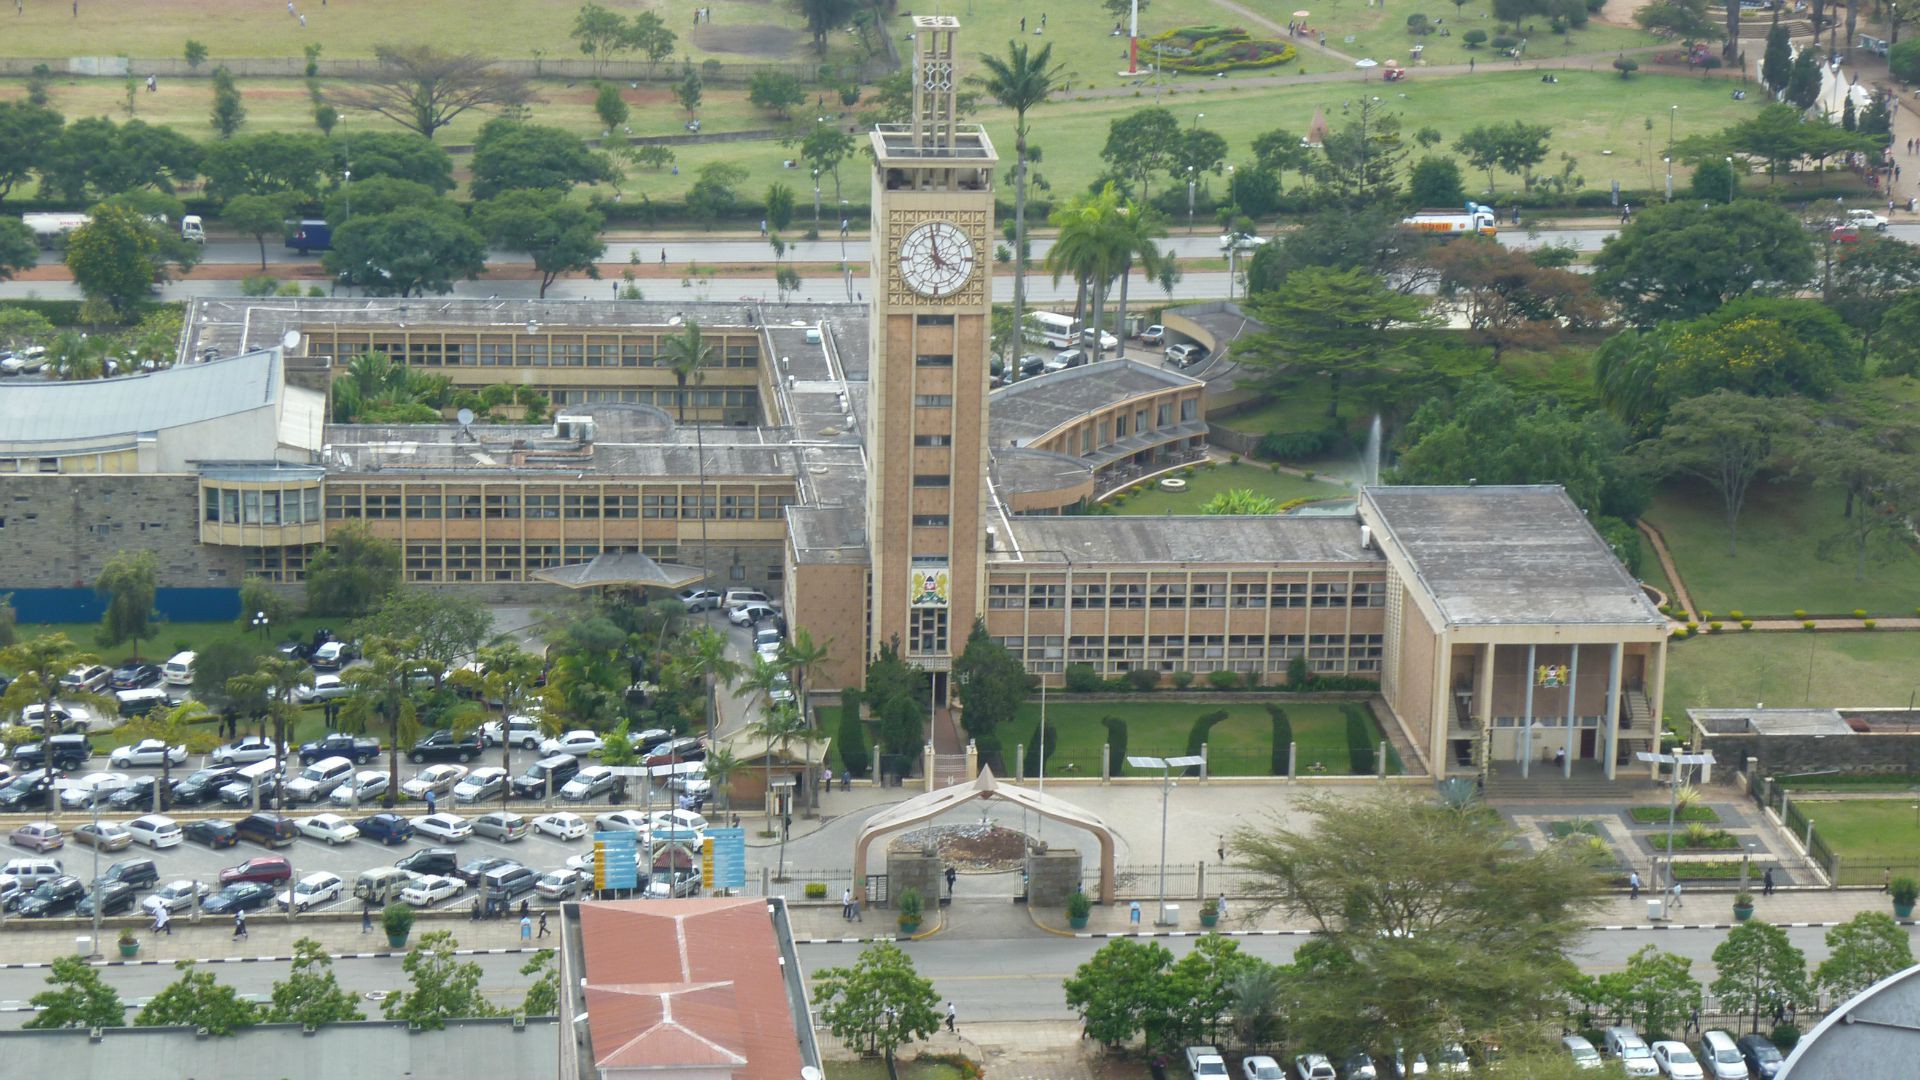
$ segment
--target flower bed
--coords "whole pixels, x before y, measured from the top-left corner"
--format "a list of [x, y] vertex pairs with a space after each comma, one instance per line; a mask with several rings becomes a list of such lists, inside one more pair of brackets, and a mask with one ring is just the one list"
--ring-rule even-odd
[[[1665, 824], [1669, 817], [1669, 806], [1634, 806], [1627, 811], [1635, 824]], [[1675, 820], [1684, 823], [1695, 822], [1716, 823], [1721, 820], [1717, 812], [1707, 806], [1696, 805], [1678, 808]]]
[[1293, 60], [1297, 51], [1291, 43], [1276, 39], [1255, 39], [1240, 27], [1198, 26], [1177, 28], [1149, 39], [1146, 44], [1157, 53], [1160, 63], [1169, 69], [1188, 74], [1210, 75], [1232, 70], [1256, 69], [1277, 66]]

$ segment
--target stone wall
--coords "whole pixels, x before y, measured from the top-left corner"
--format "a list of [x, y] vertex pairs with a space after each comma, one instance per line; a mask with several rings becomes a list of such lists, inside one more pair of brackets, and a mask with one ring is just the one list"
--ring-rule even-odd
[[1079, 850], [1072, 848], [1061, 848], [1031, 855], [1029, 862], [1029, 905], [1037, 908], [1064, 907], [1069, 896], [1083, 889], [1083, 859]]
[[909, 887], [918, 891], [923, 901], [923, 923], [930, 924], [936, 922], [939, 899], [944, 895], [944, 862], [936, 855], [926, 852], [890, 852], [887, 856], [888, 889], [889, 905], [897, 909], [899, 896]]
[[1699, 748], [1713, 754], [1720, 768], [1731, 770], [1743, 768], [1748, 758], [1758, 758], [1758, 773], [1764, 777], [1823, 771], [1908, 773], [1920, 771], [1920, 734], [1892, 733], [1877, 734], [1765, 735], [1746, 733], [1698, 737]]
[[191, 475], [111, 474], [19, 474], [0, 477], [0, 546], [7, 556], [0, 564], [0, 589], [89, 587], [108, 558], [122, 550], [151, 550], [157, 561], [159, 588], [239, 587], [244, 571], [243, 549], [200, 545], [198, 538], [198, 479]]

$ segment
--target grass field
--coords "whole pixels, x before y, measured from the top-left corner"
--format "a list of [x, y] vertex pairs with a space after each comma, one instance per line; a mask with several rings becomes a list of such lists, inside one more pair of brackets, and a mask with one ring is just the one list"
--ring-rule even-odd
[[1352, 495], [1351, 490], [1343, 486], [1270, 470], [1265, 465], [1238, 463], [1198, 469], [1192, 477], [1184, 477], [1188, 485], [1186, 491], [1172, 492], [1153, 486], [1143, 494], [1132, 496], [1123, 504], [1112, 507], [1116, 514], [1128, 515], [1196, 514], [1216, 494], [1233, 489], [1248, 489], [1282, 502], [1298, 498], [1317, 499], [1339, 498]]
[[1737, 631], [1674, 643], [1670, 648], [1664, 710], [1670, 717], [1682, 718], [1685, 709], [1699, 707], [1746, 707], [1762, 701], [1771, 706], [1906, 706], [1920, 685], [1920, 634], [1895, 632], [1743, 633]]
[[1887, 867], [1897, 876], [1915, 874], [1920, 868], [1920, 819], [1910, 798], [1882, 800], [1868, 799], [1822, 801], [1796, 798], [1795, 802], [1840, 862], [1842, 883], [1862, 884], [1879, 882]]
[[[1055, 749], [1046, 762], [1049, 775], [1100, 776], [1100, 753], [1108, 733], [1100, 720], [1111, 715], [1127, 722], [1127, 754], [1157, 756], [1186, 754], [1188, 735], [1197, 716], [1222, 708], [1230, 715], [1209, 731], [1210, 772], [1224, 776], [1271, 776], [1271, 722], [1265, 707], [1256, 703], [1214, 704], [1182, 701], [1177, 694], [1161, 694], [1140, 701], [1082, 702], [1063, 695], [1050, 695], [1046, 721], [1057, 730]], [[1298, 770], [1305, 776], [1317, 761], [1331, 773], [1347, 773], [1346, 719], [1338, 704], [1278, 700], [1287, 712], [1298, 748]], [[1030, 744], [1039, 720], [1039, 701], [1028, 701], [1013, 724], [1001, 730], [1003, 753], [1009, 770], [1013, 768], [1016, 745]], [[1370, 736], [1377, 745], [1380, 736], [1376, 727]]]
[[[1302, 6], [1311, 10], [1310, 25], [1327, 30], [1326, 46], [1356, 57], [1369, 57], [1382, 61], [1392, 57], [1409, 64], [1413, 45], [1424, 45], [1423, 58], [1429, 64], [1464, 64], [1473, 56], [1479, 65], [1512, 64], [1484, 43], [1478, 50], [1467, 50], [1461, 36], [1470, 29], [1483, 29], [1490, 39], [1499, 33], [1489, 5], [1470, 4], [1459, 8], [1441, 0], [1425, 3], [1371, 6], [1364, 0], [1323, 0]], [[1568, 55], [1610, 52], [1660, 43], [1658, 39], [1638, 29], [1593, 22], [1565, 37], [1551, 34], [1545, 19], [1513, 36], [1528, 38], [1525, 59], [1540, 60]], [[1422, 13], [1450, 34], [1433, 33], [1419, 38], [1406, 32], [1408, 16]], [[1420, 73], [1416, 67], [1410, 79], [1417, 80]], [[1286, 14], [1273, 15], [1285, 22]]]
[[[160, 664], [178, 651], [203, 649], [216, 641], [258, 637], [258, 632], [230, 622], [161, 622], [155, 624], [151, 637], [140, 642], [141, 660]], [[67, 623], [63, 624], [21, 624], [18, 629], [22, 638], [57, 632], [65, 634], [81, 647], [100, 657], [103, 664], [116, 665], [132, 657], [134, 646], [131, 642], [108, 648], [96, 645], [97, 623]], [[293, 638], [307, 639], [315, 629], [330, 624], [330, 619], [302, 618], [271, 627], [266, 642], [267, 647]]]
[[1720, 616], [1737, 609], [1748, 615], [1790, 615], [1795, 609], [1836, 615], [1861, 608], [1878, 615], [1912, 615], [1920, 603], [1920, 555], [1906, 548], [1869, 564], [1864, 580], [1855, 580], [1855, 563], [1843, 553], [1823, 554], [1821, 541], [1835, 531], [1845, 501], [1839, 492], [1816, 489], [1802, 483], [1756, 483], [1740, 521], [1737, 555], [1729, 559], [1719, 497], [1703, 485], [1675, 484], [1664, 489], [1645, 516], [1661, 530], [1696, 606]]

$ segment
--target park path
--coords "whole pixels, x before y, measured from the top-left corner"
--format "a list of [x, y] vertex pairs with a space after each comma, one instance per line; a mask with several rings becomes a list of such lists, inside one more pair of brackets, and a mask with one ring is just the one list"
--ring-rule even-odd
[[1682, 611], [1696, 611], [1678, 569], [1658, 529], [1643, 519], [1636, 522], [1638, 529], [1649, 542], [1671, 586], [1672, 594], [1668, 598], [1670, 608], [1676, 604]]

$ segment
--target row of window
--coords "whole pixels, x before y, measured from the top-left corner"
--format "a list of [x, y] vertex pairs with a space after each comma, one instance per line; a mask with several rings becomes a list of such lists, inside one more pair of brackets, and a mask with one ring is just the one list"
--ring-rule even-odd
[[[1079, 434], [1079, 454], [1090, 454], [1097, 448], [1132, 434], [1142, 434], [1154, 428], [1166, 428], [1175, 426], [1176, 403], [1170, 401], [1158, 404], [1153, 414], [1154, 422], [1149, 426], [1149, 411], [1144, 408], [1137, 410], [1130, 416], [1124, 413], [1114, 416], [1111, 420], [1104, 418], [1083, 428]], [[1192, 422], [1198, 416], [1198, 398], [1184, 398], [1177, 403], [1179, 423]]]
[[908, 654], [945, 654], [948, 650], [949, 635], [948, 628], [948, 611], [944, 608], [914, 608], [910, 610], [908, 632]]
[[639, 551], [657, 559], [672, 560], [678, 551], [674, 545], [565, 544], [427, 543], [408, 543], [404, 550], [404, 572], [407, 580], [416, 582], [523, 581], [534, 571], [564, 564], [588, 561], [602, 553]]
[[[415, 366], [565, 367], [665, 367], [669, 364], [656, 335], [620, 335], [614, 340], [577, 338], [572, 339], [551, 335], [490, 341], [405, 338], [389, 339], [359, 335], [330, 335], [323, 332], [314, 336], [310, 350], [316, 355], [350, 356], [372, 351], [382, 352], [392, 360]], [[751, 339], [725, 341], [713, 349], [711, 366], [749, 369], [759, 363], [759, 346]]]
[[317, 523], [321, 521], [321, 493], [318, 487], [284, 490], [267, 490], [224, 488], [210, 485], [203, 488], [203, 518], [205, 522], [232, 525], [255, 525], [272, 526]]
[[[1074, 610], [1094, 609], [1316, 608], [1384, 607], [1385, 582], [1356, 582], [1350, 589], [1346, 581], [1311, 583], [1256, 582], [1240, 583], [1074, 583], [1071, 604]], [[1067, 601], [1065, 584], [990, 584], [988, 590], [989, 609], [1061, 610]]]
[[[553, 406], [571, 406], [595, 404], [645, 404], [671, 411], [679, 409], [682, 392], [677, 387], [624, 389], [547, 387], [541, 389]], [[687, 390], [687, 405], [692, 408], [759, 408], [758, 389], [748, 388], [707, 388]]]
[[32, 472], [55, 473], [60, 472], [60, 459], [56, 457], [43, 457], [39, 458], [0, 458], [0, 473]]
[[1062, 672], [1067, 665], [1088, 665], [1108, 675], [1136, 669], [1203, 672], [1221, 670], [1283, 672], [1294, 659], [1304, 657], [1314, 672], [1367, 673], [1379, 671], [1384, 641], [1383, 634], [1289, 634], [1285, 635], [1150, 635], [1074, 636], [1068, 639], [1060, 635], [1000, 636], [995, 638], [1034, 672]]
[[[337, 520], [353, 518], [433, 520], [448, 519], [652, 519], [779, 520], [785, 507], [796, 502], [791, 494], [675, 494], [613, 495], [594, 492], [566, 493], [411, 494], [343, 491], [329, 491], [326, 496], [327, 518]], [[305, 493], [317, 500], [318, 492]]]
[[282, 546], [252, 547], [245, 550], [245, 575], [275, 582], [296, 582], [304, 580], [306, 566], [311, 553], [318, 548], [314, 546]]

